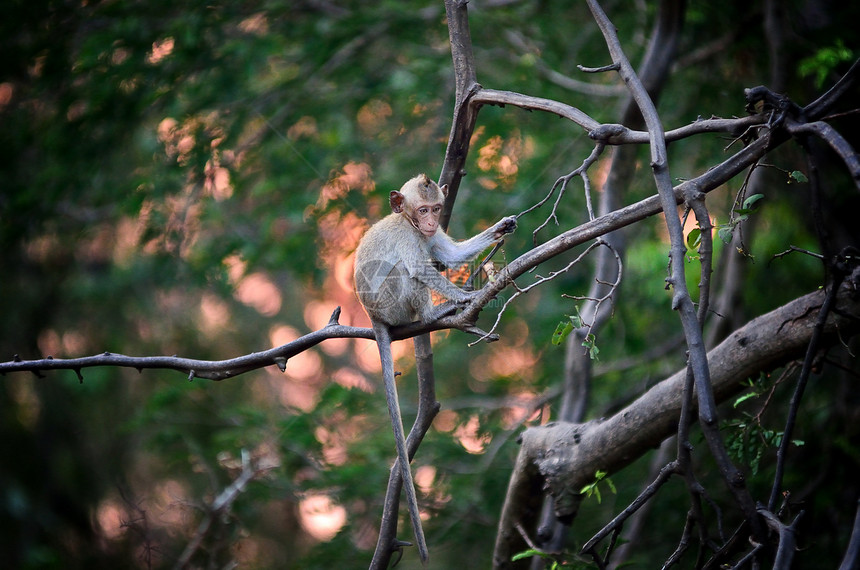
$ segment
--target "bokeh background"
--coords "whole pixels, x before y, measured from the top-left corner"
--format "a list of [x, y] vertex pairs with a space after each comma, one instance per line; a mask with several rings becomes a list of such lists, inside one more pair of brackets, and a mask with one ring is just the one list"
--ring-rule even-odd
[[[451, 123], [453, 76], [443, 2], [113, 1], [13, 0], [4, 4], [0, 36], [0, 358], [74, 357], [107, 352], [222, 359], [277, 346], [324, 325], [335, 307], [342, 307], [341, 323], [364, 326], [369, 323], [351, 290], [352, 253], [364, 228], [387, 213], [387, 193], [418, 172], [438, 176]], [[375, 345], [364, 340], [330, 340], [290, 360], [283, 374], [275, 366], [216, 383], [166, 371], [101, 368], [45, 374], [15, 373], [0, 378], [0, 558], [7, 568], [171, 568], [204, 519], [202, 507], [235, 479], [243, 450], [271, 465], [217, 521], [193, 560], [196, 567], [295, 568], [364, 567], [371, 556], [389, 467], [394, 456]], [[435, 567], [487, 567], [520, 428], [551, 420], [565, 353], [549, 341], [558, 322], [575, 312], [576, 302], [560, 294], [584, 295], [592, 275], [587, 263], [514, 303], [501, 320], [499, 343], [466, 348], [471, 339], [459, 332], [434, 334], [437, 389], [443, 407], [413, 466]], [[705, 117], [744, 115], [743, 89], [778, 79], [794, 102], [808, 104], [857, 59], [860, 5], [819, 0], [785, 1], [781, 44], [766, 32], [763, 2], [689, 3], [677, 60], [663, 90], [659, 110], [668, 129]], [[616, 122], [625, 94], [615, 75], [583, 75], [575, 67], [607, 64], [606, 46], [583, 3], [474, 1], [469, 5], [478, 76], [483, 86], [561, 100], [604, 122]], [[592, 143], [579, 128], [557, 117], [509, 108], [482, 109], [449, 232], [461, 238], [534, 204], [589, 154]], [[589, 418], [604, 416], [683, 365], [683, 348], [664, 282], [668, 241], [657, 216], [628, 230], [625, 276], [613, 317], [601, 331]], [[839, 560], [853, 518], [860, 454], [857, 374], [831, 369], [813, 379], [796, 436], [803, 441], [786, 483], [806, 499], [809, 558], [822, 563]], [[768, 188], [745, 232], [743, 283], [731, 317], [741, 323], [823, 284], [821, 262], [799, 254], [771, 260], [792, 245], [820, 251], [811, 220], [809, 186], [788, 175], [807, 168], [800, 147], [791, 143], [767, 158]], [[826, 225], [842, 245], [857, 241], [858, 194], [838, 159], [822, 154]], [[686, 496], [681, 484], [657, 507], [636, 559], [646, 569], [671, 554], [684, 524]], [[739, 142], [709, 134], [671, 145], [671, 175], [680, 182], [725, 159]], [[654, 22], [656, 1], [611, 0], [604, 3], [633, 62], [640, 61]], [[614, 477], [618, 492], [585, 504], [578, 541], [636, 494], [649, 470], [647, 457]], [[588, 220], [581, 186], [573, 186], [539, 240]], [[415, 392], [411, 342], [395, 344], [405, 416], [414, 415]], [[532, 231], [548, 216], [546, 208], [523, 217], [497, 263], [530, 249]], [[645, 147], [623, 203], [632, 203], [654, 193]], [[727, 222], [742, 177], [707, 198], [716, 223]], [[771, 482], [773, 450], [766, 448], [752, 488]], [[857, 116], [848, 113], [833, 124], [857, 143]], [[599, 192], [611, 152], [590, 173]], [[562, 267], [574, 257], [549, 262], [541, 274]], [[791, 394], [787, 387], [775, 394], [777, 411]], [[499, 304], [486, 309], [482, 322], [492, 324]], [[782, 429], [779, 413], [770, 428]]]

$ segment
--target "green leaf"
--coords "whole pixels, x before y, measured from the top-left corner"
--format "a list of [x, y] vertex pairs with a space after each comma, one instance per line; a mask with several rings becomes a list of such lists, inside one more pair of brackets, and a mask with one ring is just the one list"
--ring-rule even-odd
[[529, 549], [522, 552], [516, 554], [512, 556], [511, 561], [516, 561], [535, 556], [537, 556], [544, 559], [549, 558], [549, 555], [546, 553], [536, 549]]
[[743, 207], [745, 210], [756, 211], [752, 207], [755, 203], [764, 198], [764, 194], [760, 193], [752, 195], [745, 199], [743, 203]]
[[561, 344], [574, 329], [573, 324], [569, 321], [560, 321], [552, 335], [551, 341], [553, 345], [557, 346]]
[[570, 321], [574, 328], [581, 328], [585, 325], [579, 313], [579, 309], [578, 306], [574, 308], [576, 309], [576, 315], [569, 315]]
[[616, 488], [614, 484], [610, 479], [606, 477], [607, 472], [598, 469], [595, 474], [595, 481], [584, 486], [580, 489], [580, 493], [584, 494], [588, 497], [595, 496], [598, 502], [601, 503], [602, 497], [599, 487], [599, 484], [604, 480], [614, 495], [617, 494]]
[[598, 360], [599, 349], [596, 345], [595, 340], [595, 334], [588, 334], [582, 344], [582, 346], [588, 350], [589, 356], [591, 360]]
[[758, 394], [754, 392], [751, 392], [746, 394], [742, 395], [736, 399], [733, 405], [733, 407], [737, 408], [740, 404], [749, 399], [756, 397]]
[[617, 490], [614, 484], [611, 479], [607, 478], [605, 478], [606, 483], [612, 492], [613, 494], [617, 494]]
[[701, 242], [701, 230], [698, 228], [694, 228], [688, 233], [687, 237], [686, 242], [688, 250], [693, 251], [697, 250]]
[[798, 183], [803, 183], [808, 182], [808, 179], [804, 173], [800, 171], [797, 170], [790, 172], [789, 177], [790, 177], [789, 184], [792, 180]]

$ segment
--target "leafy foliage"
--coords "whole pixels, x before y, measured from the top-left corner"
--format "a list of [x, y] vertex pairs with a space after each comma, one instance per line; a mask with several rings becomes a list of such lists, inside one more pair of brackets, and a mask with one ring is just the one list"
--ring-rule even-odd
[[[417, 171], [438, 172], [450, 125], [453, 91], [444, 6], [385, 2], [63, 2], [12, 0], [0, 21], [0, 268], [4, 318], [0, 323], [0, 354], [28, 356], [83, 356], [105, 351], [221, 359], [268, 348], [319, 327], [340, 304], [345, 322], [362, 325], [363, 315], [348, 288], [348, 255], [364, 225], [385, 214], [386, 193]], [[82, 375], [4, 376], [0, 393], [0, 431], [9, 458], [0, 469], [0, 546], [6, 565], [19, 568], [172, 567], [198, 529], [208, 504], [238, 478], [243, 451], [270, 466], [251, 481], [212, 531], [194, 564], [308, 568], [351, 567], [371, 553], [393, 451], [371, 343], [338, 340], [288, 361], [285, 375], [270, 369], [219, 383], [192, 381], [170, 372], [89, 370]], [[550, 347], [587, 325], [560, 292], [585, 292], [590, 284], [585, 271], [572, 273], [523, 298], [503, 319], [500, 342], [467, 350], [459, 333], [433, 337], [441, 412], [415, 463], [416, 477], [439, 567], [488, 558], [521, 426], [553, 419], [554, 405], [544, 399], [562, 376], [564, 359]], [[582, 4], [511, 2], [474, 10], [471, 27], [482, 84], [566, 101], [602, 121], [617, 122], [618, 95], [597, 96], [567, 89], [549, 70], [582, 80], [576, 66], [606, 64], [606, 51]], [[474, 138], [450, 233], [460, 238], [505, 214], [524, 210], [581, 160], [593, 142], [554, 115], [485, 108]], [[671, 338], [676, 325], [663, 284], [667, 244], [657, 221], [643, 221], [625, 235], [630, 244], [620, 302], [598, 345], [592, 333], [582, 343], [599, 371], [588, 416], [599, 417], [684, 362], [671, 346], [655, 357], [651, 349]], [[660, 106], [668, 128], [702, 116], [742, 114], [742, 88], [761, 83], [768, 64], [760, 23], [743, 2], [691, 5], [680, 52], [704, 57], [678, 65]], [[802, 425], [803, 452], [832, 458], [821, 467], [799, 455], [793, 459], [794, 487], [824, 479], [814, 499], [831, 506], [856, 499], [856, 399], [846, 376], [824, 377]], [[712, 197], [724, 240], [743, 226], [750, 255], [766, 260], [792, 243], [815, 249], [806, 199], [807, 165], [788, 149], [773, 158], [791, 182], [734, 203], [740, 184]], [[810, 100], [858, 51], [853, 42], [856, 6], [820, 29], [800, 29], [805, 39], [790, 48], [799, 71], [787, 88], [797, 100]], [[738, 314], [755, 315], [822, 283], [815, 260], [793, 259], [747, 267]], [[728, 423], [736, 456], [753, 470], [764, 469], [765, 453], [782, 435], [741, 414]], [[655, 6], [606, 1], [633, 58], [644, 55]], [[727, 141], [714, 137], [672, 144], [673, 176], [689, 176], [723, 159]], [[583, 196], [570, 190], [540, 240], [585, 221]], [[836, 553], [844, 517], [829, 508], [810, 512], [808, 525], [828, 528], [819, 544]], [[849, 182], [836, 180], [827, 198], [837, 203], [834, 231], [855, 222]], [[404, 414], [414, 416], [415, 389], [411, 355], [399, 360]], [[675, 539], [655, 526], [642, 556], [660, 556]], [[593, 521], [610, 512], [597, 484], [617, 491], [601, 474], [583, 493], [597, 495]], [[510, 238], [498, 260], [511, 259], [531, 247], [527, 230]], [[648, 176], [637, 175], [624, 194], [631, 202], [654, 193]], [[521, 229], [538, 227], [546, 211], [523, 215]], [[588, 79], [608, 89], [617, 83], [606, 73]], [[694, 228], [687, 245], [695, 250], [701, 237]], [[668, 506], [653, 517], [676, 516]]]
[[821, 88], [829, 75], [833, 73], [834, 69], [843, 63], [853, 61], [856, 57], [852, 49], [846, 46], [844, 42], [841, 38], [837, 38], [833, 46], [824, 47], [816, 51], [813, 55], [803, 59], [799, 63], [798, 70], [801, 76], [814, 76], [816, 87]]

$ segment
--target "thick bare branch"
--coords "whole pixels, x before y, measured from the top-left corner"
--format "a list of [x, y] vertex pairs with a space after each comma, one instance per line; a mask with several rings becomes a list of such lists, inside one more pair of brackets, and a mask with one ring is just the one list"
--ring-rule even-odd
[[857, 568], [860, 564], [860, 501], [858, 501], [852, 531], [844, 557], [840, 565], [839, 570], [849, 570]]
[[773, 567], [775, 570], [787, 570], [791, 568], [794, 555], [797, 548], [796, 534], [798, 521], [803, 514], [802, 510], [788, 526], [784, 524], [771, 512], [763, 508], [759, 508], [758, 512], [766, 522], [769, 529], [777, 535], [778, 539], [778, 545]]
[[[585, 130], [590, 138], [612, 145], [631, 144], [647, 144], [649, 140], [649, 132], [631, 129], [620, 124], [604, 124], [600, 123], [576, 107], [557, 101], [514, 92], [480, 88], [470, 99], [470, 105], [476, 109], [483, 105], [502, 106], [508, 105], [531, 111], [537, 110], [553, 114], [571, 121]], [[666, 142], [674, 142], [694, 135], [708, 133], [740, 133], [751, 127], [767, 124], [767, 115], [754, 114], [744, 117], [727, 119], [715, 117], [704, 119], [699, 118], [693, 123], [664, 132]]]
[[464, 166], [477, 117], [477, 108], [469, 104], [470, 99], [482, 88], [477, 82], [468, 17], [467, 3], [460, 0], [444, 0], [452, 54], [456, 92], [452, 125], [442, 170], [439, 179], [439, 183], [448, 185], [449, 191], [439, 223], [443, 229], [447, 228], [461, 179], [465, 173]]
[[[565, 345], [563, 389], [558, 419], [571, 422], [581, 422], [589, 406], [593, 368], [591, 352], [582, 348], [589, 335], [598, 335], [602, 326], [610, 317], [621, 279], [626, 242], [623, 231], [614, 231], [600, 238], [610, 246], [597, 252], [593, 279], [587, 296], [591, 299], [576, 308], [588, 326], [572, 331]], [[685, 3], [678, 0], [661, 0], [657, 7], [657, 15], [649, 37], [648, 46], [639, 69], [639, 77], [655, 102], [660, 96], [674, 58], [684, 20]], [[616, 149], [612, 154], [609, 173], [599, 195], [599, 215], [604, 215], [618, 208], [635, 172], [637, 149], [628, 147]], [[552, 537], [545, 545], [551, 551], [558, 551], [563, 547], [568, 528], [553, 516], [552, 502], [548, 497], [544, 504], [540, 525], [542, 529], [552, 529]], [[628, 95], [618, 113], [620, 123], [634, 129], [642, 128], [642, 116], [635, 101]]]
[[[529, 429], [522, 436], [522, 446], [509, 487], [501, 519], [494, 557], [495, 568], [510, 568], [510, 556], [523, 549], [513, 525], [518, 521], [529, 529], [533, 514], [533, 490], [548, 485], [556, 499], [556, 516], [574, 518], [578, 507], [578, 490], [591, 481], [597, 469], [613, 474], [674, 433], [677, 427], [686, 372], [685, 368], [656, 385], [628, 406], [604, 421], [576, 424], [556, 423]], [[724, 401], [744, 388], [739, 381], [802, 357], [815, 328], [818, 308], [822, 305], [826, 292], [818, 290], [755, 319], [736, 331], [708, 354], [714, 395], [717, 401]], [[856, 275], [839, 290], [835, 309], [824, 326], [821, 347], [834, 346], [860, 331], [860, 298], [856, 293], [860, 278]]]
[[798, 123], [794, 121], [787, 121], [787, 127], [790, 133], [794, 136], [812, 135], [821, 139], [829, 145], [843, 161], [856, 186], [860, 189], [860, 157], [850, 144], [838, 131], [828, 124], [822, 121], [817, 121], [806, 123]]
[[[756, 514], [755, 503], [745, 485], [743, 475], [730, 460], [717, 424], [718, 417], [701, 325], [697, 317], [696, 310], [686, 285], [684, 257], [686, 252], [682, 226], [676, 210], [677, 203], [673, 195], [663, 128], [654, 104], [623, 51], [614, 27], [596, 0], [587, 1], [597, 24], [603, 33], [609, 51], [642, 114], [650, 136], [651, 165], [670, 239], [670, 254], [671, 274], [667, 281], [674, 291], [672, 305], [678, 312], [687, 343], [689, 359], [688, 364], [694, 376], [698, 406], [699, 419], [708, 445], [726, 485], [732, 493], [737, 504], [749, 523], [754, 534], [759, 541], [764, 541], [764, 530]], [[697, 195], [696, 187], [692, 186], [689, 193]]]
[[601, 124], [579, 109], [570, 105], [553, 100], [530, 96], [514, 92], [489, 89], [483, 89], [471, 99], [472, 106], [490, 105], [499, 106], [512, 105], [527, 110], [538, 110], [554, 114], [572, 121], [587, 131], [593, 131], [599, 128]]
[[[662, 211], [659, 196], [652, 196], [637, 203], [624, 207], [568, 230], [512, 260], [499, 274], [497, 279], [483, 288], [473, 302], [458, 315], [438, 321], [443, 327], [460, 328], [476, 320], [480, 309], [503, 290], [510, 282], [535, 267], [562, 253], [614, 230], [625, 227]], [[725, 161], [699, 176], [673, 188], [676, 204], [684, 201], [687, 190], [694, 187], [705, 193], [712, 191], [757, 161], [770, 150], [787, 140], [786, 136], [773, 135], [760, 138]]]

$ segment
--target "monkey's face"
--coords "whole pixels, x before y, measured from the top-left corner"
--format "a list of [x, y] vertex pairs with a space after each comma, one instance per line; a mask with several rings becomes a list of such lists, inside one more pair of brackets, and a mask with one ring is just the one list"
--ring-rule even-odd
[[421, 174], [407, 181], [402, 187], [400, 191], [391, 191], [389, 198], [392, 211], [406, 217], [412, 226], [416, 229], [426, 238], [433, 237], [438, 229], [442, 206], [448, 194], [448, 185], [439, 186], [425, 175]]
[[414, 211], [408, 213], [414, 227], [420, 231], [422, 235], [428, 238], [433, 236], [438, 229], [440, 216], [442, 209], [442, 203], [435, 203], [431, 204], [422, 204], [412, 210]]

